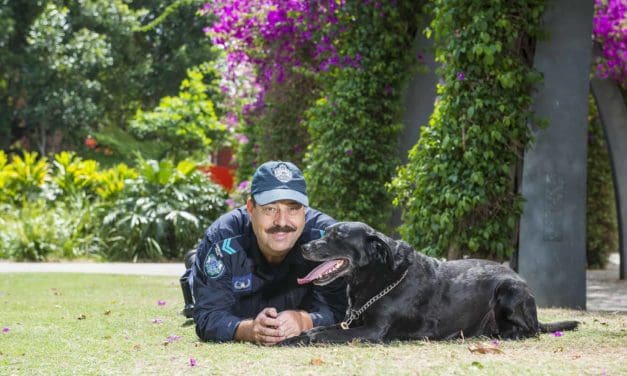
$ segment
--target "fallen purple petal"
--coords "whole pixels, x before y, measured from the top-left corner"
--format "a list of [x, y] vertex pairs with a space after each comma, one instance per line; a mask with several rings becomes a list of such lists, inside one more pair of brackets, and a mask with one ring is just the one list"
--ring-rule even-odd
[[3, 327], [2, 332], [4, 333], [8, 333], [10, 330], [10, 328], [8, 327]]
[[190, 358], [189, 360], [189, 364], [192, 368], [193, 367], [197, 365], [197, 363], [196, 359], [192, 358]]
[[563, 332], [561, 331], [556, 331], [551, 334], [555, 337], [559, 337], [563, 336]]
[[151, 323], [158, 324], [163, 323], [163, 320], [159, 318], [155, 318], [151, 320], [153, 322]]
[[166, 339], [167, 343], [172, 343], [180, 339], [181, 337], [177, 335], [171, 335]]
[[157, 305], [162, 306], [166, 305], [166, 301], [162, 300], [158, 300]]

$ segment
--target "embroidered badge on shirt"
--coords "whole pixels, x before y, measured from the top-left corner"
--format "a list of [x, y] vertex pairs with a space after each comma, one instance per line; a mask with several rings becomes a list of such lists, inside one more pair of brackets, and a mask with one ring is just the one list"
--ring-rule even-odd
[[286, 164], [282, 163], [276, 167], [273, 171], [275, 178], [276, 178], [283, 183], [285, 183], [291, 180], [292, 180], [293, 176], [292, 172], [289, 169]]
[[237, 292], [240, 292], [251, 291], [252, 287], [252, 277], [251, 273], [246, 275], [240, 276], [234, 276], [232, 280], [233, 285], [233, 289]]
[[223, 262], [215, 254], [210, 252], [207, 256], [205, 263], [205, 271], [208, 277], [215, 279], [221, 276], [224, 272], [225, 267]]

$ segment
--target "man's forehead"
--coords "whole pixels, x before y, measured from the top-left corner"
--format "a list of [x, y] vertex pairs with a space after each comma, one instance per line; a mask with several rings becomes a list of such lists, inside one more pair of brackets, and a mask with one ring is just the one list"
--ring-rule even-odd
[[293, 200], [279, 200], [267, 204], [262, 206], [268, 206], [280, 204], [282, 205], [295, 206], [302, 206], [302, 204]]

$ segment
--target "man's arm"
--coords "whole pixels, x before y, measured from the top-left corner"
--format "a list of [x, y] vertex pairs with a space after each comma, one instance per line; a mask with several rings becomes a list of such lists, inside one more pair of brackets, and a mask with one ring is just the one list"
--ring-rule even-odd
[[195, 301], [193, 316], [196, 324], [196, 332], [200, 339], [207, 341], [231, 341], [238, 326], [242, 320], [231, 312], [236, 300], [230, 287], [231, 275], [230, 265], [224, 262], [221, 255], [216, 253], [213, 249], [214, 245], [206, 236], [200, 244], [196, 259], [192, 269], [193, 283], [192, 283]]

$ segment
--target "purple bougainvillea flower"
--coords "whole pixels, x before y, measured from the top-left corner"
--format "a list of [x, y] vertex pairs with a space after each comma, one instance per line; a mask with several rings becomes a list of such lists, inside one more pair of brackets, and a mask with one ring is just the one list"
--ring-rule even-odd
[[229, 198], [230, 199], [226, 199], [225, 202], [230, 208], [234, 208], [238, 205], [237, 204], [233, 199]]
[[2, 332], [4, 333], [8, 333], [10, 330], [10, 328], [8, 327], [3, 327]]
[[158, 306], [162, 306], [166, 305], [166, 301], [162, 300], [158, 300], [157, 304]]
[[349, 149], [345, 151], [345, 154], [349, 156], [351, 156], [353, 154], [353, 150], [351, 149]]
[[197, 363], [196, 359], [192, 358], [190, 358], [189, 361], [189, 366], [192, 367], [196, 366], [197, 364]]
[[170, 335], [166, 340], [167, 343], [172, 343], [180, 339], [181, 337], [177, 335]]
[[461, 71], [457, 74], [457, 78], [459, 81], [463, 81], [465, 78], [465, 73], [462, 71]]
[[561, 331], [556, 331], [551, 334], [555, 337], [559, 337], [563, 336], [563, 332]]

